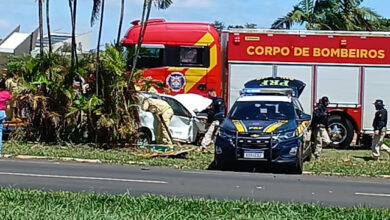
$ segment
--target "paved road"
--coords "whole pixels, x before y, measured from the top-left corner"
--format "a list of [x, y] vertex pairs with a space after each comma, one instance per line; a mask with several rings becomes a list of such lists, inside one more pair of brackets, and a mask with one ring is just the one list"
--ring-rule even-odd
[[87, 192], [108, 193], [112, 194], [128, 192], [133, 195], [138, 195], [149, 193], [160, 195], [171, 195], [189, 197], [198, 197], [218, 199], [240, 199], [260, 201], [301, 202], [317, 203], [326, 205], [349, 206], [356, 206], [361, 205], [375, 207], [383, 207], [390, 208], [390, 180], [383, 179], [306, 176], [271, 174], [206, 171], [195, 171], [153, 167], [141, 167], [95, 164], [86, 164], [62, 162], [28, 161], [0, 159], [0, 186], [11, 186], [17, 188], [52, 190], [60, 190], [78, 192]]

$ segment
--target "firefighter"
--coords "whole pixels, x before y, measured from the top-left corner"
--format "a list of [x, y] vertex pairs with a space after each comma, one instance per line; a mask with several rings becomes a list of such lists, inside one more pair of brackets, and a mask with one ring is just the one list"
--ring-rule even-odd
[[[8, 103], [7, 110], [7, 120], [11, 120], [15, 121], [18, 118], [20, 118], [20, 113], [18, 107], [18, 103], [17, 99], [13, 99]], [[14, 95], [18, 93], [20, 89], [20, 85], [19, 78], [17, 74], [14, 74], [12, 77], [7, 79], [5, 83], [6, 83], [6, 86], [7, 90], [12, 94], [10, 95]]]
[[157, 135], [157, 142], [160, 143], [171, 145], [173, 144], [171, 138], [168, 128], [169, 128], [170, 121], [173, 115], [173, 110], [169, 104], [165, 101], [159, 99], [151, 98], [145, 98], [142, 104], [141, 109], [144, 111], [148, 111], [152, 113], [157, 116], [158, 120]]
[[380, 150], [385, 151], [390, 155], [390, 148], [383, 144], [383, 141], [386, 134], [387, 128], [386, 129], [387, 123], [387, 111], [384, 107], [383, 100], [382, 100], [377, 99], [373, 104], [374, 104], [377, 111], [374, 118], [373, 122], [374, 134], [372, 144], [372, 151], [373, 159], [375, 160], [379, 160], [380, 152]]
[[216, 115], [224, 114], [225, 112], [225, 104], [223, 99], [219, 97], [217, 97], [216, 91], [213, 89], [209, 89], [208, 94], [209, 98], [213, 100], [210, 106], [205, 110], [208, 115], [208, 121], [206, 122], [210, 123], [210, 125], [201, 143], [201, 148], [202, 150], [206, 149], [208, 145], [210, 145], [214, 138], [216, 131], [220, 124], [220, 121], [215, 118]]
[[324, 96], [325, 97], [322, 97], [320, 101], [315, 108], [313, 114], [313, 129], [315, 141], [314, 150], [314, 155], [316, 159], [318, 159], [320, 155], [323, 146], [327, 146], [331, 143], [328, 132], [328, 120], [329, 112], [327, 106], [329, 105], [329, 101], [328, 97]]

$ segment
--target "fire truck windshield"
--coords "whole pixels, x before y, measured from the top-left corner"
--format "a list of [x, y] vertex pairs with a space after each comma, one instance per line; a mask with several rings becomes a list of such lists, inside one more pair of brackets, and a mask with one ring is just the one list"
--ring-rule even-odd
[[[142, 47], [139, 54], [137, 64], [137, 68], [143, 69], [144, 68], [150, 68], [161, 67], [163, 66], [163, 62], [164, 48], [160, 47]], [[134, 57], [135, 49], [135, 47], [136, 46], [132, 45], [127, 47], [127, 50], [129, 55], [128, 64], [132, 65], [131, 64]]]
[[[195, 46], [187, 46], [165, 45], [143, 45], [139, 54], [137, 64], [137, 68], [142, 69], [148, 68], [167, 67], [199, 67], [208, 68], [210, 65], [210, 51], [209, 47]], [[135, 45], [130, 45], [126, 47], [129, 55], [128, 64], [128, 69], [132, 64], [133, 59], [135, 51]]]

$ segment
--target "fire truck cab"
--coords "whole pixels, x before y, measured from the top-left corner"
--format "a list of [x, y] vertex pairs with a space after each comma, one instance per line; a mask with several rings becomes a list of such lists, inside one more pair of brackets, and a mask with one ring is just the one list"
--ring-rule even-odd
[[[193, 93], [206, 96], [209, 89], [215, 89], [218, 95], [221, 95], [220, 47], [219, 40], [219, 34], [211, 24], [195, 22], [167, 22], [163, 19], [148, 19], [146, 32], [143, 39], [141, 53], [138, 59], [137, 68], [144, 69], [143, 75], [164, 82], [171, 95], [186, 93]], [[137, 46], [141, 26], [138, 21], [134, 21], [132, 26], [121, 43], [131, 51]], [[132, 63], [132, 59], [129, 59], [129, 63]]]

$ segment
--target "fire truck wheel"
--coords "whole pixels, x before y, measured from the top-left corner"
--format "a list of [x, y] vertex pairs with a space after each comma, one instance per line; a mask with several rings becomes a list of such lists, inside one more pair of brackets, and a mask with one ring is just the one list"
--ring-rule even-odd
[[331, 147], [340, 148], [344, 148], [349, 146], [353, 139], [354, 135], [354, 131], [353, 126], [351, 121], [341, 116], [337, 115], [331, 115], [329, 119], [329, 127], [331, 131], [329, 132], [329, 136], [331, 140], [332, 141], [330, 145]]

